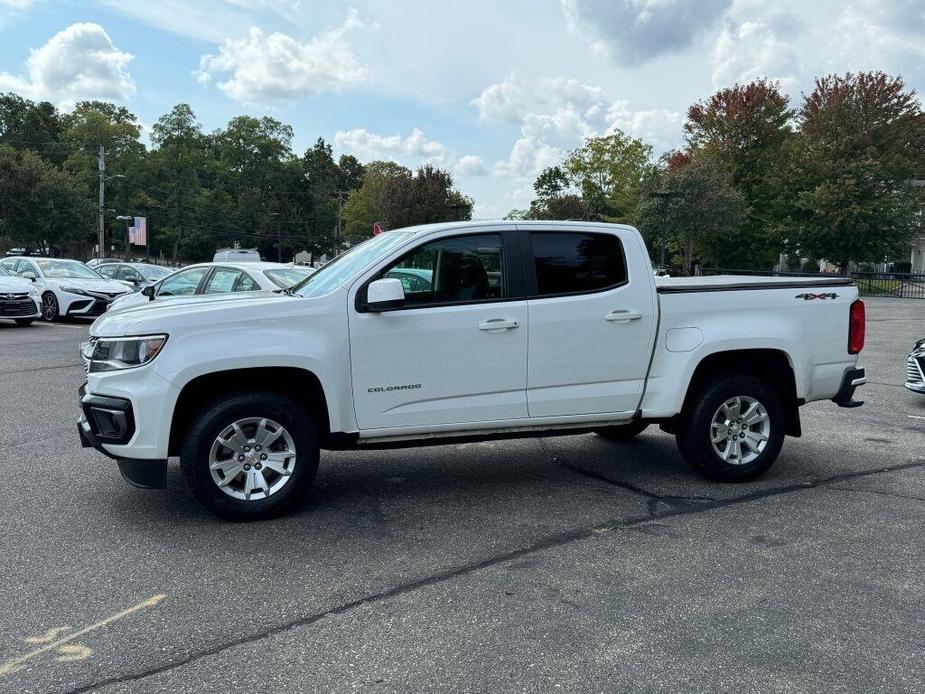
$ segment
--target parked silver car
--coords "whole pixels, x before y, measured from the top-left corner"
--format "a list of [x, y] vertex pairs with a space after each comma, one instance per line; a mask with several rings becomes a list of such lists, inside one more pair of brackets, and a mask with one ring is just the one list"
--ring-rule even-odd
[[925, 338], [917, 341], [912, 351], [907, 358], [905, 387], [910, 390], [917, 393], [925, 394]]

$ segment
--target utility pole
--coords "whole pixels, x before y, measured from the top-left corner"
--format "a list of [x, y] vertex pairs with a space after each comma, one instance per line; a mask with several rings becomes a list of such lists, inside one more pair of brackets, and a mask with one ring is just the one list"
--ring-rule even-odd
[[342, 237], [342, 222], [343, 200], [348, 191], [338, 190], [335, 192], [338, 198], [338, 213], [336, 235], [336, 240], [339, 244]]
[[99, 180], [98, 205], [98, 258], [104, 258], [104, 253], [105, 240], [104, 223], [105, 189], [105, 148], [100, 144], [98, 156]]
[[686, 193], [677, 191], [652, 191], [649, 196], [662, 200], [663, 205], [662, 210], [662, 220], [660, 238], [660, 258], [659, 265], [665, 267], [666, 240], [668, 223], [668, 217], [669, 207], [672, 199], [677, 199], [684, 198]]

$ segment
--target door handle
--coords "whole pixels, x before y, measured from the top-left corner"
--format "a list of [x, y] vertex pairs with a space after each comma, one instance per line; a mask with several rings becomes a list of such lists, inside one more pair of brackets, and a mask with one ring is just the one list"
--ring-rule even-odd
[[640, 311], [632, 310], [616, 310], [603, 315], [606, 321], [622, 323], [638, 320], [642, 318], [642, 314]]
[[478, 329], [485, 331], [498, 331], [516, 328], [520, 325], [517, 320], [496, 319], [489, 319], [478, 324]]

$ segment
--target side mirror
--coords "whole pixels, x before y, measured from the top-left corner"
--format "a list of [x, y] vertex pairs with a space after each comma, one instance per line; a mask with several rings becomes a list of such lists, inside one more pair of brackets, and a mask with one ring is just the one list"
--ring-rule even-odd
[[155, 285], [150, 285], [145, 287], [141, 290], [141, 294], [148, 297], [149, 301], [154, 300], [155, 296]]
[[403, 306], [405, 302], [405, 296], [403, 287], [400, 280], [393, 278], [384, 278], [371, 282], [367, 288], [367, 298], [365, 307], [368, 311], [375, 312], [396, 308]]
[[35, 282], [37, 278], [35, 272], [28, 270], [21, 273], [20, 272], [20, 276], [33, 282]]

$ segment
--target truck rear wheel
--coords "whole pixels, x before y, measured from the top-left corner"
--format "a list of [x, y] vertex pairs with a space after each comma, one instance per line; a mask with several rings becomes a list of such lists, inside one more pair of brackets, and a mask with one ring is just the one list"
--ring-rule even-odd
[[187, 434], [181, 449], [181, 467], [194, 496], [216, 515], [233, 520], [256, 520], [284, 514], [303, 500], [316, 474], [319, 460], [319, 445], [316, 431], [311, 420], [301, 407], [290, 399], [272, 392], [256, 392], [228, 397], [215, 402], [204, 410]]
[[617, 441], [626, 441], [630, 440], [645, 430], [648, 426], [648, 422], [640, 420], [635, 420], [626, 424], [603, 427], [593, 430], [597, 435], [608, 440]]
[[775, 461], [782, 447], [786, 426], [785, 412], [777, 392], [764, 382], [749, 375], [716, 377], [704, 384], [693, 397], [693, 404], [686, 409], [678, 426], [676, 438], [682, 456], [693, 469], [711, 479], [728, 482], [752, 480], [762, 475]]

